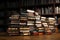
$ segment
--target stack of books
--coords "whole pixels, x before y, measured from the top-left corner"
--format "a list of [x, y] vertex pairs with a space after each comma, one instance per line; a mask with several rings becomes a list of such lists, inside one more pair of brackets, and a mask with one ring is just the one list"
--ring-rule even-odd
[[7, 32], [8, 30], [9, 35], [19, 35], [18, 29], [19, 25], [19, 21], [20, 23], [19, 18], [20, 15], [18, 14], [14, 14], [9, 17], [10, 20], [8, 24], [9, 24], [8, 28]]
[[8, 35], [19, 35], [18, 28], [8, 28], [8, 31], [6, 31], [10, 34]]
[[20, 33], [22, 34], [19, 35], [30, 35], [30, 29], [25, 27], [26, 28], [18, 28], [20, 29]]
[[49, 28], [48, 28], [51, 32], [52, 34], [55, 30], [55, 27], [56, 19], [52, 17], [49, 17], [48, 20]]

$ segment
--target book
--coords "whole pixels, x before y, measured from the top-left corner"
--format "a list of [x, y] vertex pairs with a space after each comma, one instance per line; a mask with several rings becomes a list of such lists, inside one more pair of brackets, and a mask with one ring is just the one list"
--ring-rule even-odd
[[38, 27], [42, 27], [42, 24], [35, 24], [37, 28]]
[[48, 23], [42, 23], [44, 27], [48, 27]]
[[40, 24], [41, 22], [42, 21], [38, 20], [37, 19], [36, 24]]
[[21, 25], [26, 25], [26, 23], [18, 23]]
[[35, 17], [36, 20], [40, 20], [40, 15], [36, 16]]
[[55, 7], [55, 13], [58, 14], [59, 12], [58, 11], [59, 7], [57, 7], [59, 6]]
[[8, 30], [8, 33], [19, 33], [18, 30], [18, 28], [8, 28], [7, 32]]
[[41, 17], [41, 21], [46, 21], [46, 17]]
[[24, 33], [27, 32], [31, 32], [28, 30], [21, 30], [19, 31]]
[[52, 14], [53, 12], [53, 8], [52, 7], [48, 7], [48, 14]]
[[41, 13], [43, 16], [44, 12], [44, 8], [41, 8]]
[[19, 19], [19, 15], [11, 15], [12, 16], [8, 18], [12, 19]]
[[55, 24], [56, 23], [56, 19], [54, 18], [48, 18], [49, 24]]
[[45, 10], [45, 14], [48, 14], [48, 8], [45, 8], [44, 12]]
[[23, 35], [30, 35], [30, 33], [23, 33]]

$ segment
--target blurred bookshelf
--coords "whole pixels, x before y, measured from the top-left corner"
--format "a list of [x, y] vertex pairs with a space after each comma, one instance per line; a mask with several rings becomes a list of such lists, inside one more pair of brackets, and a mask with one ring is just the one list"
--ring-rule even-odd
[[[55, 27], [56, 25], [54, 24], [59, 24], [58, 19], [59, 21], [60, 15], [60, 0], [5, 0], [7, 1], [2, 0], [1, 2], [0, 0], [1, 5], [0, 3], [0, 24], [2, 27], [1, 26], [2, 29], [0, 30], [4, 30], [5, 27], [6, 32], [10, 35], [35, 35], [46, 34], [44, 33], [48, 34], [50, 33], [50, 34], [54, 33], [57, 27]], [[27, 12], [28, 8], [29, 10], [33, 10], [35, 12]], [[4, 25], [4, 26], [3, 27], [3, 25]]]

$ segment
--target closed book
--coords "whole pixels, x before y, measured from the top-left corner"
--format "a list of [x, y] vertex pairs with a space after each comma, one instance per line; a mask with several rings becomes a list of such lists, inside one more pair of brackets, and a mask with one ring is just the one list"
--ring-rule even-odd
[[40, 15], [36, 16], [35, 15], [36, 20], [40, 20]]
[[37, 20], [36, 23], [39, 24], [42, 22], [39, 20]]
[[55, 13], [58, 14], [59, 12], [58, 11], [59, 7], [57, 7], [59, 6], [55, 7]]
[[46, 17], [41, 17], [41, 21], [46, 21]]
[[44, 32], [44, 30], [40, 30], [37, 32], [41, 33], [39, 32]]
[[32, 16], [33, 18], [34, 14], [35, 13], [30, 13], [32, 12], [28, 13], [27, 12], [27, 16]]
[[44, 8], [41, 9], [41, 14], [44, 14]]
[[34, 21], [27, 21], [28, 24], [34, 24]]
[[38, 27], [42, 27], [42, 24], [35, 24], [37, 28]]
[[15, 15], [13, 15], [9, 18], [12, 19], [19, 19], [19, 16]]
[[48, 8], [45, 8], [45, 14], [48, 14]]
[[29, 24], [26, 25], [35, 25], [33, 24], [27, 23]]
[[21, 25], [26, 25], [26, 23], [18, 23]]
[[20, 30], [20, 32], [31, 32], [28, 30]]
[[42, 23], [44, 27], [48, 27], [48, 24], [46, 23]]
[[53, 12], [53, 11], [52, 7], [48, 7], [48, 14], [52, 14]]
[[30, 35], [30, 33], [23, 33], [23, 35]]
[[35, 20], [35, 17], [28, 17], [29, 20]]

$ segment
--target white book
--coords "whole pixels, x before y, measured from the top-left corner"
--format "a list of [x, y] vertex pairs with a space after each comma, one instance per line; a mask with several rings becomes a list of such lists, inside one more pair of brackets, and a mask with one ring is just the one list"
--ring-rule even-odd
[[48, 14], [48, 8], [45, 8], [45, 14]]
[[34, 24], [38, 27], [42, 27], [42, 24]]
[[42, 12], [40, 13], [44, 14], [44, 8], [42, 8]]
[[33, 24], [26, 24], [29, 25], [35, 25]]
[[55, 7], [55, 13], [58, 14], [58, 11], [59, 7], [57, 7], [59, 6]]
[[40, 19], [39, 21], [36, 21], [36, 23], [41, 23]]

